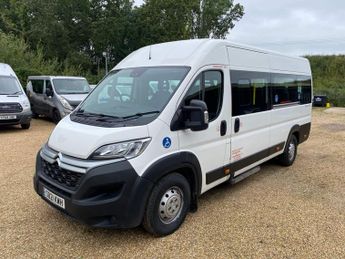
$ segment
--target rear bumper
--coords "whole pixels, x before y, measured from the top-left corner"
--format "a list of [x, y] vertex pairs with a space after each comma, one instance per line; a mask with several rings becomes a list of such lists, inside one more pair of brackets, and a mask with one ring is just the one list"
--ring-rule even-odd
[[[63, 186], [46, 174], [43, 170], [43, 161], [38, 153], [36, 164], [36, 173], [34, 177], [34, 187], [36, 192], [47, 202], [54, 207], [62, 211], [72, 217], [82, 222], [95, 227], [108, 228], [130, 228], [135, 227], [141, 224], [147, 200], [153, 184], [149, 181], [138, 176], [133, 168], [128, 161], [123, 161], [111, 164], [100, 166], [90, 170], [80, 179], [80, 183], [73, 190]], [[59, 208], [43, 197], [44, 187], [65, 200], [65, 209]]]
[[7, 115], [16, 115], [17, 117], [16, 119], [10, 120], [0, 120], [0, 125], [11, 125], [26, 124], [30, 123], [32, 116], [31, 110], [26, 112], [17, 113], [13, 113], [3, 114], [1, 112], [0, 116]]

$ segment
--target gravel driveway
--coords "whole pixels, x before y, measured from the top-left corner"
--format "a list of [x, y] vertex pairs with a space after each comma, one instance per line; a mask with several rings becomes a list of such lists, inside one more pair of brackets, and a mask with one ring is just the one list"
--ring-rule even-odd
[[164, 238], [154, 238], [139, 228], [131, 230], [110, 230], [94, 229], [74, 221], [52, 208], [35, 194], [32, 185], [36, 152], [47, 139], [54, 126], [51, 122], [42, 119], [33, 120], [31, 129], [27, 131], [15, 128], [0, 128], [0, 258], [147, 258], [180, 258], [191, 257], [236, 258], [339, 258], [345, 255], [345, 113], [327, 113], [319, 109], [314, 111], [311, 139], [299, 147], [299, 154], [294, 165], [289, 168], [283, 168], [272, 162], [263, 165], [261, 172], [234, 186], [225, 184], [207, 193], [200, 198], [199, 212], [187, 216], [186, 221], [176, 233]]

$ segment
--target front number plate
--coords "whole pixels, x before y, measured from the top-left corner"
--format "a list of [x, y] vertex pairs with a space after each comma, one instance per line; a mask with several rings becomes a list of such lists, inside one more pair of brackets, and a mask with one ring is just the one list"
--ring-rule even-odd
[[0, 120], [8, 120], [17, 119], [17, 116], [15, 115], [2, 115], [4, 116], [0, 116]]
[[43, 193], [44, 197], [54, 204], [64, 209], [65, 209], [65, 200], [62, 198], [53, 193], [45, 188], [43, 188]]

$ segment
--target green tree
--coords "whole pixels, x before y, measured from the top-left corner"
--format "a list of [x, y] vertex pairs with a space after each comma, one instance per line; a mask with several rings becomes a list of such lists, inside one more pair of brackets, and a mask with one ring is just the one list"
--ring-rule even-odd
[[132, 24], [135, 24], [134, 33], [131, 34], [136, 38], [131, 40], [139, 46], [160, 42], [196, 38], [225, 38], [230, 30], [235, 26], [235, 22], [241, 19], [244, 14], [244, 9], [242, 5], [233, 3], [233, 0], [147, 0], [140, 8], [134, 9], [133, 16], [134, 16]]
[[109, 53], [111, 61], [114, 63], [118, 62], [130, 53], [130, 48], [128, 45], [128, 28], [132, 26], [131, 21], [131, 14], [133, 7], [133, 0], [110, 0], [106, 1], [100, 0], [91, 0], [91, 30], [92, 30], [90, 39], [91, 45], [90, 51], [91, 56], [99, 59], [102, 58], [102, 53], [105, 51]]
[[81, 75], [82, 73], [81, 69], [77, 67], [74, 67], [68, 64], [58, 62], [57, 59], [49, 60], [45, 59], [42, 49], [39, 49], [35, 51], [30, 50], [29, 46], [25, 42], [24, 40], [19, 38], [12, 35], [8, 35], [0, 32], [0, 62], [10, 64], [15, 71], [24, 87], [28, 76], [33, 75], [41, 75], [43, 74], [56, 75], [60, 74], [65, 75]]
[[198, 38], [207, 38], [209, 37], [221, 39], [226, 37], [230, 29], [233, 29], [235, 25], [235, 22], [239, 21], [244, 15], [244, 8], [242, 5], [233, 3], [233, 0], [197, 0], [194, 6], [193, 13], [193, 17], [192, 36]]

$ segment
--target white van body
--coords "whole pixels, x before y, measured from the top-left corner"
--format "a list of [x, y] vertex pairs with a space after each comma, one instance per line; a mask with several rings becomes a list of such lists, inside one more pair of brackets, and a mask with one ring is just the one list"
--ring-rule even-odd
[[20, 82], [12, 68], [8, 64], [0, 63], [0, 125], [21, 125], [23, 129], [29, 129], [30, 125], [31, 117], [31, 109], [30, 104], [26, 95], [22, 87]]
[[[234, 183], [258, 171], [258, 165], [278, 156], [284, 165], [291, 165], [296, 157], [297, 146], [308, 138], [311, 124], [312, 94], [311, 69], [307, 59], [288, 56], [222, 40], [199, 39], [158, 44], [139, 49], [120, 62], [86, 99], [75, 112], [63, 119], [54, 130], [47, 143], [38, 154], [35, 186], [37, 193], [69, 214], [93, 226], [108, 227], [135, 227], [143, 222], [146, 229], [155, 234], [164, 235], [174, 232], [183, 221], [185, 212], [181, 207], [188, 206], [192, 210], [197, 210], [197, 196], [226, 181]], [[135, 83], [135, 78], [158, 68], [172, 69], [169, 73], [181, 75], [180, 68], [186, 68], [186, 72], [179, 82], [173, 78], [150, 80], [148, 89], [154, 93], [146, 99], [151, 100], [161, 91], [170, 92], [169, 101], [157, 112], [128, 116], [111, 126], [111, 118], [100, 118], [97, 125], [92, 114], [82, 115], [93, 102], [103, 105], [102, 94], [112, 93], [110, 78], [126, 72], [133, 80], [118, 76], [115, 87], [120, 99], [119, 112], [131, 97], [123, 89], [129, 85], [141, 84], [142, 80]], [[51, 176], [49, 172], [58, 170], [79, 174], [80, 179], [75, 188], [69, 189]], [[97, 199], [110, 191], [105, 187], [102, 194], [102, 188], [111, 177], [116, 178], [114, 185], [119, 182], [124, 183], [115, 200]], [[134, 156], [121, 156], [105, 159], [100, 156], [122, 151], [131, 145], [138, 149]], [[110, 174], [106, 181], [92, 177], [98, 174]], [[172, 182], [171, 192], [160, 190], [161, 186], [168, 186]], [[199, 114], [201, 117], [199, 127], [192, 123]], [[179, 208], [171, 212], [167, 206], [158, 204], [168, 204]], [[106, 146], [114, 143], [125, 143], [121, 146]], [[184, 187], [182, 174], [190, 187]], [[58, 206], [54, 195], [60, 197]], [[109, 88], [101, 94], [102, 87]], [[87, 194], [92, 189], [98, 192]], [[132, 176], [136, 179], [123, 179]], [[187, 121], [180, 121], [187, 116]], [[99, 93], [98, 98], [91, 99]]]

